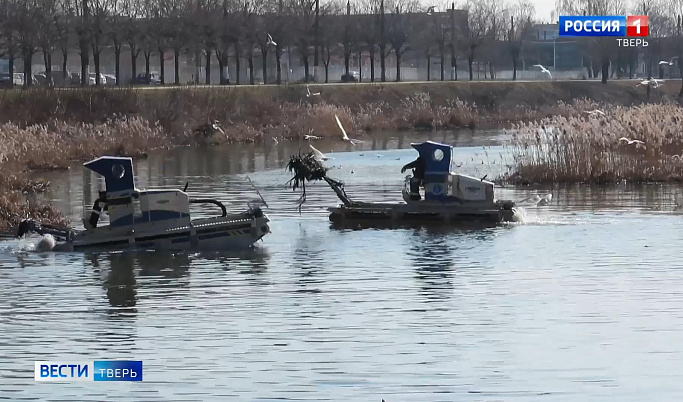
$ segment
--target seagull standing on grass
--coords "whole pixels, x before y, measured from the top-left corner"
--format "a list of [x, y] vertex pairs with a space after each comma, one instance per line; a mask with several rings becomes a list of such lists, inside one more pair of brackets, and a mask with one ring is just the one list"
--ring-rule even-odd
[[429, 17], [430, 16], [435, 12], [435, 6], [429, 6], [426, 13]]
[[306, 85], [307, 93], [307, 97], [315, 96], [319, 96], [320, 94], [320, 92], [313, 93], [312, 94], [308, 85]]
[[342, 132], [342, 140], [350, 142], [351, 144], [355, 146], [357, 142], [358, 143], [362, 143], [363, 141], [358, 140], [349, 138], [340, 120], [336, 114], [335, 117], [337, 124]]
[[552, 79], [552, 76], [550, 71], [542, 65], [538, 64], [533, 66], [541, 69], [541, 72], [547, 74], [550, 79]]
[[643, 86], [649, 86], [653, 88], [657, 88], [662, 85], [663, 80], [651, 79], [649, 80], [644, 80], [637, 84], [636, 87]]
[[267, 34], [267, 45], [277, 46], [277, 43], [273, 41], [272, 36], [269, 34]]

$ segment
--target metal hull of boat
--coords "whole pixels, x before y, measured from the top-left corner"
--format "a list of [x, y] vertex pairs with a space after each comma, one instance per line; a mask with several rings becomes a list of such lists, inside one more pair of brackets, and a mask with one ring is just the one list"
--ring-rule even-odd
[[329, 208], [331, 221], [338, 224], [358, 222], [376, 222], [383, 225], [389, 224], [414, 223], [426, 224], [431, 223], [452, 223], [483, 222], [496, 223], [508, 221], [513, 221], [515, 212], [511, 202], [500, 201], [492, 204], [478, 203], [446, 203], [422, 201], [407, 203], [358, 203], [348, 206], [342, 205], [335, 207]]
[[259, 217], [247, 218], [243, 215], [229, 215], [225, 217], [192, 220], [189, 224], [179, 219], [166, 222], [156, 222], [138, 225], [132, 227], [114, 228], [106, 226], [81, 232], [68, 241], [59, 243], [55, 246], [56, 251], [117, 250], [162, 250], [175, 251], [184, 250], [213, 251], [232, 250], [248, 248], [270, 232], [268, 224], [269, 220], [266, 215]]

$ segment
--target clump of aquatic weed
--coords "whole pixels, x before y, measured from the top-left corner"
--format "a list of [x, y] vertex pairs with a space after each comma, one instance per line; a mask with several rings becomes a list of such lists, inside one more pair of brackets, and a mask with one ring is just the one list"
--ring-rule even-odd
[[[502, 181], [515, 183], [587, 183], [600, 184], [620, 182], [658, 182], [683, 180], [683, 107], [675, 104], [653, 104], [631, 107], [598, 105], [587, 101], [579, 101], [570, 105], [564, 104], [564, 114], [534, 122], [517, 124], [513, 128], [512, 140], [508, 146], [514, 160], [513, 169]], [[586, 113], [596, 109], [603, 111], [605, 115]], [[627, 142], [620, 138], [641, 141], [645, 144]]]

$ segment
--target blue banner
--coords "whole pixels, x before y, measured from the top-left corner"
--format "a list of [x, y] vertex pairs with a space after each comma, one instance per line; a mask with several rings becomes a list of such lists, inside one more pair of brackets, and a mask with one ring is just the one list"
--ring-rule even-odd
[[602, 36], [627, 37], [627, 16], [560, 16], [559, 23], [559, 36]]

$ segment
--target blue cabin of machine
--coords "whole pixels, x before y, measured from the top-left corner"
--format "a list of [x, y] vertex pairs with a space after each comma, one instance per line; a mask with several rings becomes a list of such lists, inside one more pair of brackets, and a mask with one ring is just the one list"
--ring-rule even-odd
[[414, 143], [410, 145], [417, 150], [425, 165], [425, 174], [424, 178], [425, 196], [425, 200], [442, 201], [446, 201], [449, 197], [446, 191], [448, 187], [448, 181], [451, 170], [452, 156], [452, 146], [431, 141], [427, 141], [422, 143]]
[[105, 180], [106, 189], [107, 193], [116, 193], [135, 190], [134, 177], [132, 158], [128, 157], [120, 157], [104, 156], [83, 164], [85, 167], [103, 176]]

